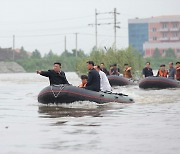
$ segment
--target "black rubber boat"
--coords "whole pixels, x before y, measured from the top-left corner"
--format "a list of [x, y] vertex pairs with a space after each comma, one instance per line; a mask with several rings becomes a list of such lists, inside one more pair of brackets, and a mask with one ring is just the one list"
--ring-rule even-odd
[[173, 88], [180, 88], [180, 82], [176, 80], [169, 79], [164, 77], [148, 77], [140, 81], [139, 86], [140, 88], [147, 89], [151, 88], [158, 89]]
[[111, 75], [107, 76], [107, 77], [111, 86], [120, 86], [131, 85], [135, 85], [135, 82], [133, 80], [125, 78], [120, 76], [114, 75]]
[[103, 103], [113, 102], [122, 103], [133, 103], [134, 101], [126, 95], [119, 93], [119, 94], [107, 92], [108, 93], [102, 92], [97, 92], [84, 89], [73, 86], [67, 85], [57, 85], [59, 86], [52, 85], [54, 86], [49, 86], [45, 88], [39, 93], [38, 98], [38, 102], [45, 104], [53, 103], [57, 104], [66, 103], [71, 103], [77, 101], [89, 101], [98, 103], [102, 104]]

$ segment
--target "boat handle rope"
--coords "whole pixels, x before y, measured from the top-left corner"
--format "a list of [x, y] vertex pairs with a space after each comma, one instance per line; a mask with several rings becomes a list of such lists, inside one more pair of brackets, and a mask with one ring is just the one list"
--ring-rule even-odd
[[[51, 90], [55, 98], [57, 98], [61, 92], [65, 87], [64, 85], [51, 85]], [[55, 92], [53, 90], [53, 86], [59, 87], [59, 91], [56, 95]]]

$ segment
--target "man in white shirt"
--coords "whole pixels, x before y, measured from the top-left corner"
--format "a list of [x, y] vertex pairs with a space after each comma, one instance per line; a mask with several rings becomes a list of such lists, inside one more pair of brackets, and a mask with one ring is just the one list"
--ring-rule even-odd
[[100, 87], [101, 91], [112, 91], [112, 89], [109, 83], [109, 81], [106, 75], [103, 71], [100, 70], [100, 66], [99, 65], [95, 65], [94, 68], [97, 69], [95, 70], [99, 72], [100, 78]]

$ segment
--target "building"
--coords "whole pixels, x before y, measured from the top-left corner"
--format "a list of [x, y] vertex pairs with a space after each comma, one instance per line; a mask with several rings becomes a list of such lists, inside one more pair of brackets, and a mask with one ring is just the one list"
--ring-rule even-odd
[[165, 55], [165, 52], [170, 48], [174, 50], [175, 55], [179, 57], [180, 55], [180, 15], [176, 15], [172, 16], [163, 16], [155, 17], [140, 19], [139, 18], [133, 19], [129, 19], [128, 23], [129, 35], [129, 45], [130, 45], [136, 48], [140, 53], [146, 57], [154, 56], [153, 55], [154, 53], [157, 48], [159, 49], [161, 56]]
[[18, 59], [22, 59], [26, 56], [31, 57], [32, 55], [32, 53], [30, 52], [24, 51], [24, 54], [21, 53], [21, 49], [14, 49], [14, 50], [11, 48], [1, 48], [0, 46], [0, 61], [10, 61]]

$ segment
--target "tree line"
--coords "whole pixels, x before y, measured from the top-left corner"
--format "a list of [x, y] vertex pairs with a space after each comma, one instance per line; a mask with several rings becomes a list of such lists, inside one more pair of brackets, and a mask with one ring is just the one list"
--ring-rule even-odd
[[[65, 71], [74, 71], [78, 73], [79, 74], [87, 74], [86, 61], [90, 60], [94, 61], [96, 65], [97, 64], [104, 63], [107, 69], [113, 64], [117, 64], [121, 71], [122, 74], [123, 72], [123, 68], [125, 63], [128, 63], [132, 68], [132, 74], [140, 76], [141, 72], [141, 71], [144, 66], [146, 61], [152, 62], [151, 63], [151, 67], [154, 69], [158, 69], [161, 64], [167, 64], [171, 61], [175, 63], [176, 61], [180, 61], [180, 57], [176, 57], [172, 49], [168, 49], [163, 57], [161, 55], [159, 51], [159, 49], [156, 49], [153, 56], [148, 58], [143, 58], [143, 57], [135, 48], [131, 47], [130, 47], [123, 49], [118, 49], [108, 48], [110, 49], [98, 48], [99, 49], [93, 48], [90, 53], [91, 54], [87, 54], [82, 50], [78, 50], [77, 53], [77, 58], [76, 55], [76, 51], [74, 48], [70, 53], [69, 51], [65, 51], [60, 55], [59, 55], [55, 53], [51, 50], [46, 54], [42, 56], [40, 51], [36, 49], [32, 52], [27, 52], [22, 46], [20, 50], [21, 51], [15, 53], [14, 57], [16, 62], [22, 66], [27, 72], [34, 72], [34, 71], [39, 69], [41, 70], [45, 70], [52, 69], [52, 64], [57, 61], [60, 61], [62, 64], [62, 69]], [[12, 61], [12, 54], [9, 50], [5, 52], [9, 55], [3, 60], [8, 61]]]
[[170, 48], [166, 50], [163, 54], [163, 55], [160, 54], [160, 50], [157, 48], [156, 48], [154, 53], [152, 57], [146, 58], [145, 59], [145, 60], [150, 62], [151, 63], [151, 67], [154, 69], [158, 69], [161, 64], [165, 64], [167, 66], [168, 63], [170, 62], [177, 63], [175, 62], [180, 61], [180, 57], [177, 57], [174, 52], [173, 49]]
[[57, 61], [62, 63], [62, 67], [64, 71], [70, 71], [68, 72], [75, 71], [76, 69], [76, 64], [79, 59], [86, 56], [84, 52], [85, 51], [79, 50], [77, 52], [77, 57], [75, 57], [76, 53], [76, 51], [74, 50], [71, 51], [73, 52], [65, 51], [60, 55], [56, 54], [51, 50], [46, 54], [43, 57], [41, 54], [39, 50], [37, 50], [37, 49], [32, 52], [31, 55], [28, 55], [28, 52], [23, 49], [22, 52], [23, 53], [25, 53], [23, 57], [24, 58], [20, 58], [16, 59], [16, 62], [22, 66], [27, 72], [34, 72], [34, 71], [39, 69], [41, 70], [45, 70], [52, 69], [52, 67], [53, 63]]

